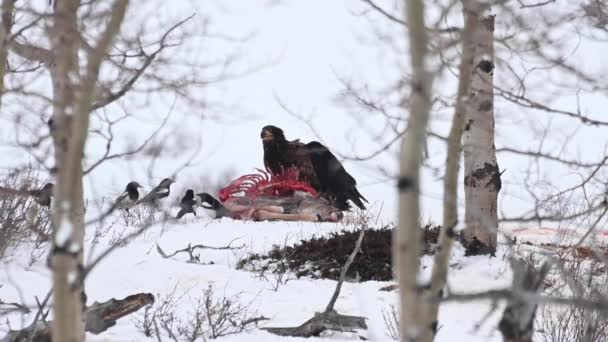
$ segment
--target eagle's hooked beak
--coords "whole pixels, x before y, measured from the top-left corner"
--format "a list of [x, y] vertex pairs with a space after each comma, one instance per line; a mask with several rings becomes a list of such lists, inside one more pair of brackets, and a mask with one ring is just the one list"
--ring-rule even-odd
[[272, 133], [271, 132], [267, 130], [263, 130], [261, 133], [261, 137], [263, 141], [263, 142], [267, 142], [272, 141], [274, 137]]

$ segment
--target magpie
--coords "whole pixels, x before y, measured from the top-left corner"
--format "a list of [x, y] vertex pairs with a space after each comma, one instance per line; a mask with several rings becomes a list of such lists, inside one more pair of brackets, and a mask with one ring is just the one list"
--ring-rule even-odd
[[35, 198], [34, 199], [39, 205], [43, 206], [50, 207], [51, 201], [51, 199], [53, 195], [54, 184], [52, 183], [46, 183], [41, 189], [33, 190], [32, 190], [28, 193]]
[[136, 203], [150, 203], [154, 204], [158, 200], [162, 198], [168, 197], [170, 193], [170, 185], [176, 181], [169, 178], [164, 178], [157, 187], [153, 188], [149, 193]]
[[188, 189], [183, 197], [180, 202], [180, 208], [181, 208], [176, 217], [178, 219], [182, 217], [188, 213], [193, 213], [196, 217], [196, 207], [202, 205], [202, 199], [198, 194], [195, 198], [194, 192], [192, 189]]
[[130, 208], [134, 206], [139, 198], [139, 193], [138, 188], [143, 188], [138, 182], [132, 181], [127, 184], [123, 193], [119, 196], [118, 196], [113, 205], [111, 211], [115, 209], [124, 209], [128, 212]]
[[223, 204], [208, 193], [200, 193], [195, 196], [197, 196], [197, 201], [200, 197], [201, 204], [199, 205], [205, 209], [212, 210], [214, 213], [214, 218], [218, 219], [224, 217], [234, 217], [227, 208], [222, 205]]

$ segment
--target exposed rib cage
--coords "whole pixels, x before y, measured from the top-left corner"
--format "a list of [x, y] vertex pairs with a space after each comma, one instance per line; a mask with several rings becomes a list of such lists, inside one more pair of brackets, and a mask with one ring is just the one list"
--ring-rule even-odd
[[318, 196], [317, 191], [308, 184], [298, 180], [298, 170], [295, 168], [291, 168], [279, 175], [272, 175], [268, 172], [259, 169], [255, 169], [260, 173], [244, 175], [238, 178], [233, 181], [226, 187], [218, 191], [218, 196], [221, 202], [224, 202], [231, 198], [235, 198], [244, 197], [254, 199], [263, 196], [291, 196], [296, 191], [306, 192], [314, 197]]

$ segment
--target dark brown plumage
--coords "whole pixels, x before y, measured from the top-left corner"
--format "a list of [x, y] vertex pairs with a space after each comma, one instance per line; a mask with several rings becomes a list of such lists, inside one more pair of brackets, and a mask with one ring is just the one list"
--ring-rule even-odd
[[282, 130], [274, 125], [264, 126], [261, 133], [264, 149], [264, 164], [267, 170], [274, 175], [280, 174], [287, 169], [294, 167], [299, 171], [298, 180], [306, 182], [318, 191], [336, 207], [341, 210], [346, 210], [350, 208], [348, 201], [350, 200], [361, 209], [366, 209], [363, 201], [368, 202], [359, 192], [356, 186], [356, 181], [344, 168], [338, 159], [323, 145], [315, 141], [305, 144], [298, 140], [290, 141], [286, 139]]
[[269, 125], [262, 128], [261, 137], [263, 142], [264, 156], [264, 164], [268, 172], [274, 175], [279, 175], [294, 167], [298, 169], [298, 180], [308, 183], [316, 189], [320, 188], [316, 174], [305, 145], [298, 140], [291, 141], [287, 141], [281, 128]]

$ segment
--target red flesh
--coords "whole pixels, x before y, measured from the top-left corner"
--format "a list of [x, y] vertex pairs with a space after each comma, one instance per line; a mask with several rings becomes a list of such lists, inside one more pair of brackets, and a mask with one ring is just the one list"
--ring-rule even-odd
[[308, 184], [298, 180], [298, 170], [295, 168], [291, 168], [282, 174], [278, 175], [271, 175], [270, 173], [257, 169], [261, 173], [257, 174], [251, 174], [242, 176], [233, 181], [225, 188], [219, 190], [218, 195], [220, 201], [225, 202], [231, 198], [240, 197], [245, 197], [253, 199], [263, 195], [274, 196], [291, 196], [295, 191], [299, 191], [308, 193], [314, 197], [318, 197], [318, 192]]

